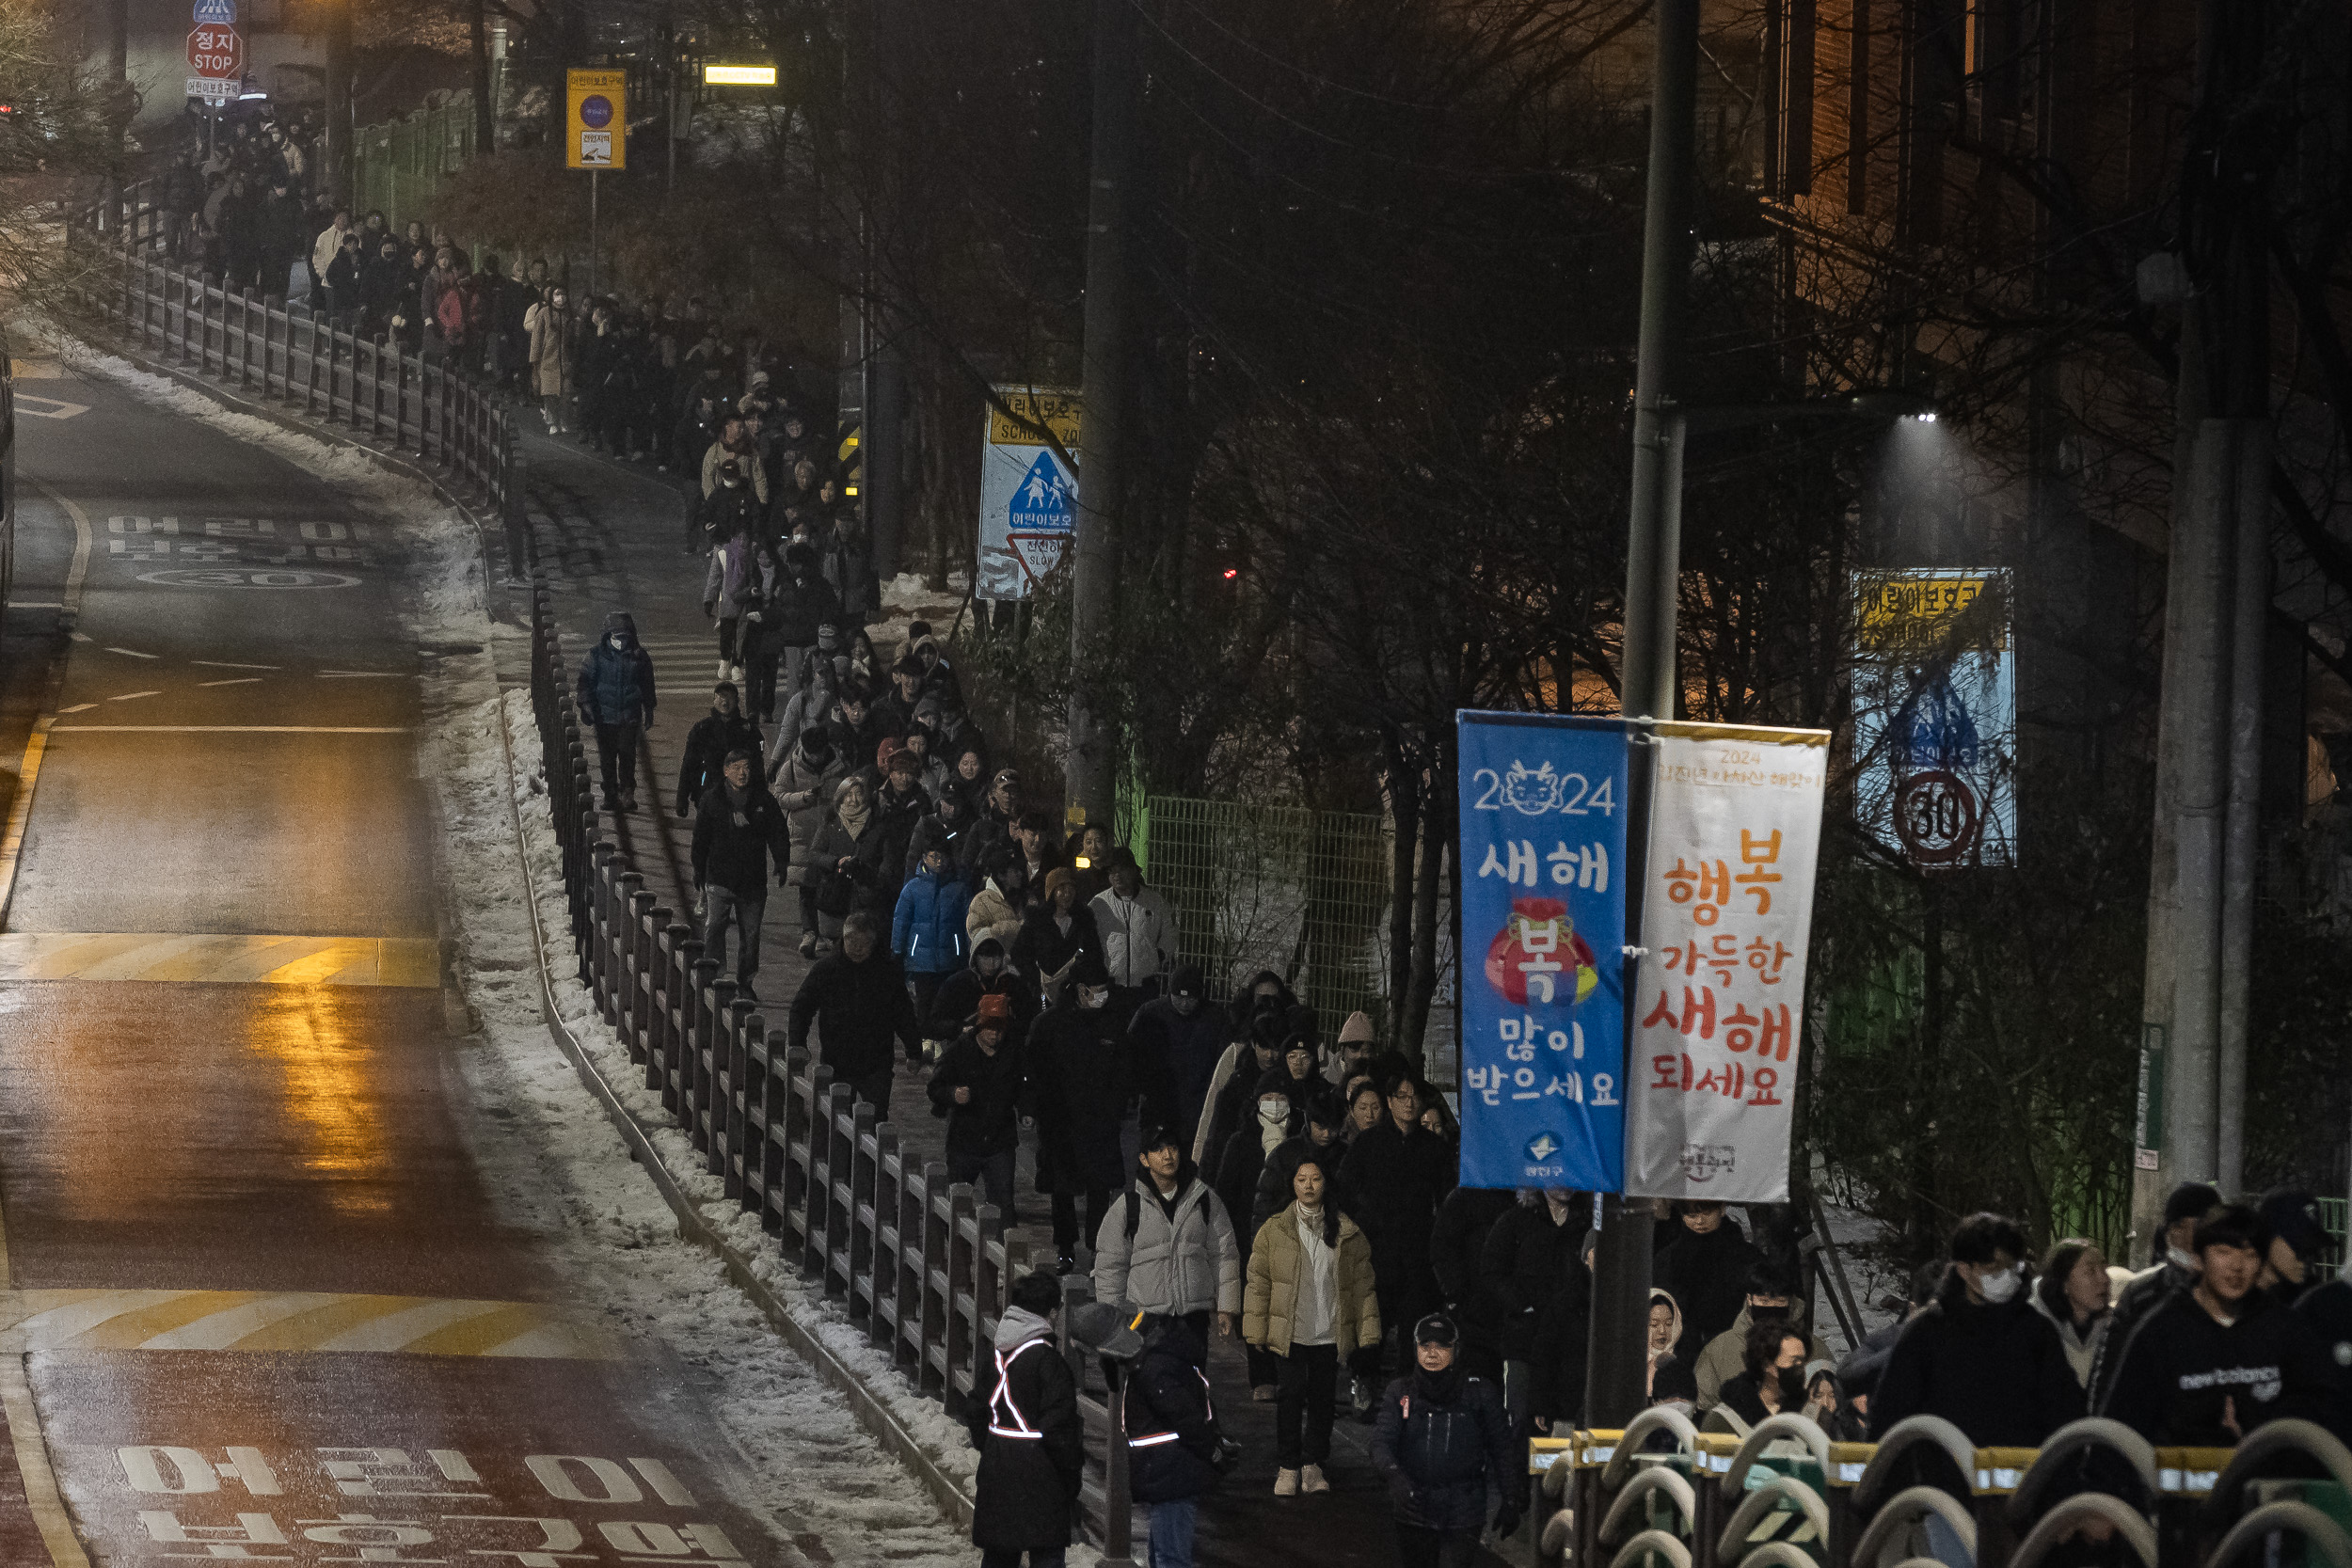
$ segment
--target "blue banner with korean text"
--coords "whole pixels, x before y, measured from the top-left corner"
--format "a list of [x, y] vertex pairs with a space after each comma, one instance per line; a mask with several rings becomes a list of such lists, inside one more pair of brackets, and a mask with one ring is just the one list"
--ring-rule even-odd
[[1613, 1192], [1623, 1187], [1625, 874], [1629, 743], [1623, 720], [1466, 710], [1456, 714], [1459, 750], [1462, 982], [1461, 1183], [1483, 1188], [1558, 1187]]

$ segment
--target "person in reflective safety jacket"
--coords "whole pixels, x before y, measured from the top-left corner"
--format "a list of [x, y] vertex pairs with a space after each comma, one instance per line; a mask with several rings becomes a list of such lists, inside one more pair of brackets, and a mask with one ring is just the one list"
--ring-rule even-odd
[[981, 1551], [983, 1568], [1018, 1568], [1025, 1552], [1030, 1568], [1063, 1568], [1085, 1461], [1075, 1381], [1056, 1342], [1053, 1318], [1062, 1300], [1061, 1283], [1050, 1274], [1038, 1271], [1018, 1280], [994, 1335], [993, 1392], [985, 1405], [974, 1405], [972, 1433], [981, 1455], [977, 1479], [972, 1539]]
[[1207, 1378], [1200, 1370], [1208, 1353], [1203, 1328], [1187, 1317], [1153, 1314], [1141, 1318], [1143, 1345], [1130, 1374], [1125, 1402], [1132, 1494], [1136, 1501], [1150, 1505], [1150, 1568], [1191, 1568], [1198, 1498], [1212, 1488], [1232, 1464], [1216, 1418]]

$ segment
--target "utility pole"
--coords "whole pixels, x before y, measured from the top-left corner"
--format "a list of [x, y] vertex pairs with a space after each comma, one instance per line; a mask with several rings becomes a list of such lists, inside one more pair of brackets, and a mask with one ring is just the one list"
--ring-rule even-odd
[[352, 84], [354, 71], [351, 7], [355, 0], [328, 0], [326, 9], [326, 73], [325, 91], [327, 174], [327, 186], [338, 205], [352, 201], [353, 120]]
[[1065, 774], [1067, 799], [1089, 825], [1111, 826], [1115, 813], [1115, 739], [1104, 719], [1104, 695], [1094, 684], [1100, 642], [1107, 633], [1117, 592], [1119, 559], [1117, 517], [1121, 502], [1121, 430], [1126, 390], [1125, 328], [1127, 276], [1125, 207], [1136, 130], [1136, 40], [1133, 0], [1094, 0], [1092, 110], [1078, 484], [1073, 555], [1072, 688]]
[[2199, 36], [2199, 103], [2183, 172], [2183, 259], [2187, 278], [2176, 398], [2176, 474], [2169, 567], [2142, 1037], [2144, 1072], [2161, 1087], [2164, 1115], [2135, 1160], [2134, 1234], [2153, 1237], [2167, 1191], [2185, 1180], [2236, 1183], [2242, 1169], [2245, 991], [2258, 838], [2260, 662], [2268, 595], [2269, 443], [2268, 281], [2263, 244], [2270, 147], [2261, 133], [2233, 123], [2260, 83], [2266, 29], [2265, 0], [2204, 0]]
[[[1699, 0], [1657, 0], [1654, 75], [1645, 209], [1622, 677], [1623, 710], [1628, 717], [1672, 720], [1676, 710], [1678, 562], [1684, 421], [1675, 403], [1691, 256], [1691, 193], [1693, 177]], [[1595, 1264], [1587, 1375], [1587, 1421], [1596, 1428], [1622, 1427], [1645, 1404], [1643, 1338], [1647, 1321], [1653, 1223], [1647, 1202], [1612, 1194], [1604, 1198]], [[1637, 807], [1628, 817], [1629, 852], [1638, 869], [1646, 845], [1646, 768], [1634, 786]], [[1627, 878], [1637, 902], [1644, 880], [1637, 873]]]
[[884, 582], [897, 571], [902, 503], [904, 361], [886, 303], [886, 257], [894, 236], [900, 182], [890, 113], [879, 63], [889, 54], [891, 0], [869, 0], [852, 10], [845, 35], [842, 141], [857, 146], [861, 179], [837, 178], [835, 188], [855, 207], [842, 248], [843, 289], [840, 309], [842, 349], [837, 401], [841, 456], [863, 519], [872, 565]]

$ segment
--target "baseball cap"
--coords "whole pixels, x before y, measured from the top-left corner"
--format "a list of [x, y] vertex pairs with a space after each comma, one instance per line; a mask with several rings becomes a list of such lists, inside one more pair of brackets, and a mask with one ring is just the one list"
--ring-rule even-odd
[[1415, 1344], [1436, 1344], [1451, 1348], [1458, 1343], [1458, 1331], [1453, 1320], [1441, 1311], [1424, 1316], [1416, 1326], [1414, 1333]]

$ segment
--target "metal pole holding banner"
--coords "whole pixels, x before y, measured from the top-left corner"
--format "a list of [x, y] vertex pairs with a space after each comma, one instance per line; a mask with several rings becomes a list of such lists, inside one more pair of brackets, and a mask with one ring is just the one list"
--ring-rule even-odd
[[[1693, 178], [1699, 0], [1658, 0], [1640, 329], [1622, 677], [1623, 707], [1629, 717], [1672, 720], [1677, 681], [1677, 649], [1682, 422], [1673, 398], [1691, 245], [1689, 205]], [[1650, 1204], [1618, 1195], [1605, 1196], [1596, 1256], [1587, 1369], [1586, 1420], [1595, 1427], [1623, 1427], [1645, 1403], [1643, 1338], [1647, 1322], [1653, 1222]], [[1629, 860], [1638, 860], [1647, 837], [1646, 763], [1636, 770], [1628, 827]], [[1641, 883], [1629, 881], [1630, 920]]]

